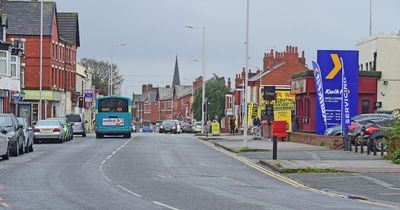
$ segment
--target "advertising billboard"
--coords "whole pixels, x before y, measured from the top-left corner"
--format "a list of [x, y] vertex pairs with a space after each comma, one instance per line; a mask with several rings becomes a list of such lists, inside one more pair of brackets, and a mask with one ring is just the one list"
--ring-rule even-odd
[[[358, 64], [359, 56], [358, 51], [348, 50], [318, 50], [317, 58], [317, 62], [319, 65], [323, 87], [323, 99], [325, 107], [317, 106], [316, 113], [316, 134], [323, 134], [327, 128], [340, 124], [341, 124], [345, 112], [346, 114], [346, 118], [350, 118], [358, 113]], [[343, 96], [345, 96], [346, 103], [351, 106], [344, 107], [343, 101]], [[346, 92], [344, 95], [342, 90], [345, 82], [345, 87]], [[323, 108], [325, 108], [325, 115], [323, 115]], [[324, 117], [326, 120], [326, 127], [325, 124]]]

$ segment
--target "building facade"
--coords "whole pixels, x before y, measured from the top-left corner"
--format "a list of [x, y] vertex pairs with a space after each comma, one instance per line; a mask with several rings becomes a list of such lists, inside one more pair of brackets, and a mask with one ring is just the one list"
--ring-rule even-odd
[[[43, 47], [42, 90], [42, 118], [61, 116], [66, 114], [68, 104], [72, 103], [72, 95], [75, 91], [76, 58], [77, 48], [80, 46], [78, 16], [76, 13], [57, 13], [56, 2], [44, 2]], [[3, 10], [9, 14], [9, 30], [7, 30], [7, 40], [11, 42], [16, 41], [22, 41], [24, 48], [24, 57], [21, 64], [23, 73], [22, 84], [24, 88], [23, 92], [25, 95], [24, 102], [32, 102], [32, 120], [37, 122], [38, 118], [40, 79], [40, 70], [39, 66], [40, 60], [40, 2], [36, 1], [3, 1]], [[24, 16], [32, 18], [23, 18]]]
[[359, 51], [359, 67], [360, 71], [379, 71], [383, 74], [378, 81], [377, 94], [377, 101], [372, 104], [374, 107], [376, 104], [378, 112], [391, 112], [395, 109], [400, 108], [400, 91], [397, 90], [400, 85], [400, 61], [399, 57], [400, 53], [400, 34], [391, 35], [377, 34], [372, 36], [359, 40], [356, 45]]

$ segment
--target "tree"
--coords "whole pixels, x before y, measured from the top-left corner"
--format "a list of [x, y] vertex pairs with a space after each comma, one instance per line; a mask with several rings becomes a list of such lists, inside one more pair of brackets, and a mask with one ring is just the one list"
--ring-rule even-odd
[[[89, 58], [82, 58], [79, 63], [87, 69], [91, 71], [92, 75], [92, 83], [96, 88], [99, 92], [99, 94], [106, 95], [108, 95], [108, 89], [110, 74], [110, 63], [106, 61]], [[117, 65], [116, 64], [112, 64], [113, 88], [113, 93], [120, 93], [122, 83], [124, 81], [121, 74], [120, 73]]]
[[[220, 121], [225, 115], [225, 96], [228, 91], [228, 87], [224, 83], [224, 79], [219, 77], [214, 74], [214, 77], [206, 82], [206, 98], [208, 102], [208, 108], [207, 115], [211, 121], [217, 116]], [[201, 109], [202, 95], [202, 91], [200, 88], [196, 93], [193, 104], [193, 108], [194, 118], [197, 120], [201, 120]]]

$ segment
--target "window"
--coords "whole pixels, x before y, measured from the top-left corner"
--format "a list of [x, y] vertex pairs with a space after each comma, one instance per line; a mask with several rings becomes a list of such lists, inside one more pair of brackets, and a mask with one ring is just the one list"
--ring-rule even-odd
[[8, 75], [6, 74], [8, 74], [7, 69], [7, 52], [3, 51], [0, 51], [0, 74]]
[[370, 101], [368, 100], [362, 100], [362, 114], [369, 113], [370, 113]]
[[17, 77], [17, 57], [15, 56], [11, 56], [11, 76], [13, 77]]
[[106, 99], [103, 99], [99, 100], [99, 102], [98, 106], [99, 112], [128, 112], [128, 100], [124, 99], [114, 98], [110, 98]]

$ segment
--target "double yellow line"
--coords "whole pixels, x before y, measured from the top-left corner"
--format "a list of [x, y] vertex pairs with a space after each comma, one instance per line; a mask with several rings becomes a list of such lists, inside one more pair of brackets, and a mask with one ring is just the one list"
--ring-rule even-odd
[[[349, 197], [344, 195], [343, 195], [333, 192], [328, 192], [309, 187], [287, 177], [283, 175], [274, 172], [251, 161], [247, 158], [238, 155], [227, 151], [224, 149], [213, 144], [200, 140], [202, 142], [212, 148], [227, 155], [236, 159], [244, 163], [254, 169], [264, 174], [274, 178], [297, 188], [299, 188], [308, 191], [322, 194], [334, 197], [337, 197], [346, 199]], [[399, 206], [391, 205], [386, 203], [375, 201], [360, 199], [354, 199], [354, 200], [362, 203], [369, 204], [382, 207], [396, 209], [400, 209], [400, 207]]]

